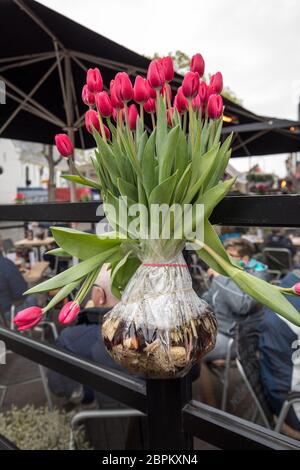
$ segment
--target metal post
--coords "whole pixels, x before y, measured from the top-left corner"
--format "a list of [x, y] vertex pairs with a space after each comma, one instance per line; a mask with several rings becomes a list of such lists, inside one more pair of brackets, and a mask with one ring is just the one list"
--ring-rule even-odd
[[147, 380], [147, 410], [149, 438], [149, 448], [152, 450], [193, 450], [193, 439], [191, 434], [183, 432], [182, 419], [182, 408], [191, 400], [192, 394], [191, 379], [189, 375], [181, 379], [159, 380]]
[[[65, 100], [65, 108], [67, 120], [68, 129], [67, 130], [69, 136], [74, 145], [75, 143], [74, 122], [74, 113], [72, 91], [72, 87], [71, 82], [72, 78], [71, 61], [69, 54], [67, 54], [65, 58]], [[74, 182], [70, 182], [70, 188], [71, 202], [76, 202], [77, 198], [76, 197], [76, 186]], [[72, 173], [72, 166], [69, 167]], [[74, 156], [70, 157], [74, 159]]]

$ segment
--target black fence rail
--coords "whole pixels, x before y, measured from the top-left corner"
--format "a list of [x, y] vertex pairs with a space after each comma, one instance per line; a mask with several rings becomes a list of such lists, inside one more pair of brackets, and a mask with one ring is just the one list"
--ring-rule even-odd
[[[64, 351], [5, 328], [0, 328], [0, 340], [4, 341], [7, 348], [31, 360], [65, 375], [144, 413], [147, 417], [148, 429], [148, 448], [152, 450], [193, 450], [193, 437], [197, 437], [221, 449], [241, 449], [256, 450], [260, 449], [281, 450], [300, 450], [300, 442], [296, 441], [257, 425], [192, 400], [192, 391], [190, 377], [170, 380], [151, 380], [143, 381], [81, 359]], [[215, 210], [211, 219], [212, 223], [223, 225], [254, 226], [273, 226], [300, 227], [300, 196], [287, 196], [237, 196], [227, 197]], [[64, 204], [38, 204], [19, 206], [0, 206], [0, 221], [95, 222], [101, 218], [96, 215], [98, 203], [84, 203]]]
[[[282, 195], [260, 196], [246, 196], [228, 196], [216, 207], [211, 217], [211, 222], [214, 224], [230, 226], [237, 226], [300, 227], [300, 195]], [[71, 207], [69, 203], [48, 203], [16, 205], [4, 205], [0, 206], [0, 221], [22, 221], [27, 222], [31, 221], [52, 222], [78, 222], [95, 223], [102, 219], [97, 213], [100, 202], [87, 202], [85, 203], [73, 203]]]

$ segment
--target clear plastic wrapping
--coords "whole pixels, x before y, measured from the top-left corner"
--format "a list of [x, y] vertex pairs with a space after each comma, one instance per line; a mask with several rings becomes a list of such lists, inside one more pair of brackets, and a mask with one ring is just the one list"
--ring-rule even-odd
[[190, 274], [182, 255], [173, 260], [163, 263], [151, 263], [147, 262], [141, 265], [129, 282], [123, 294], [122, 299], [105, 317], [102, 328], [102, 334], [107, 349], [112, 358], [129, 371], [150, 378], [168, 378], [182, 376], [191, 368], [193, 364], [214, 347], [217, 333], [217, 326], [215, 316], [207, 303], [197, 296], [192, 287], [192, 282]]

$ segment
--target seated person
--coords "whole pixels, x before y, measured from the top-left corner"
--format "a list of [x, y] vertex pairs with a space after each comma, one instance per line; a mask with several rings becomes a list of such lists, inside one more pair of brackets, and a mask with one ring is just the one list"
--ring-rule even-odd
[[242, 233], [241, 229], [239, 227], [235, 227], [221, 226], [220, 230], [220, 234], [219, 237], [223, 244], [226, 240], [233, 238], [240, 238]]
[[267, 248], [285, 248], [290, 250], [292, 257], [294, 257], [297, 251], [297, 249], [290, 239], [285, 234], [285, 233], [284, 229], [280, 228], [274, 228], [271, 233], [268, 237], [265, 243], [264, 247]]
[[[95, 362], [100, 365], [121, 370], [123, 369], [112, 359], [106, 350], [100, 332], [100, 326], [104, 315], [114, 307], [118, 301], [112, 294], [110, 288], [110, 278], [106, 266], [103, 266], [92, 291], [92, 300], [95, 308], [83, 310], [79, 315], [77, 320], [77, 324], [64, 329], [57, 340], [56, 345], [76, 355]], [[75, 404], [91, 402], [94, 400], [94, 394], [92, 390], [79, 384], [73, 380], [62, 375], [54, 371], [48, 371], [48, 377], [49, 385], [51, 390], [55, 395], [65, 397]]]
[[10, 318], [10, 310], [13, 304], [16, 306], [16, 312], [30, 306], [35, 305], [35, 300], [32, 296], [24, 297], [23, 294], [28, 288], [27, 284], [23, 276], [12, 261], [2, 255], [0, 245], [0, 313], [6, 325]]
[[[216, 345], [214, 350], [209, 353], [204, 359], [207, 362], [225, 358], [230, 335], [230, 331], [236, 322], [241, 321], [248, 315], [255, 315], [260, 316], [262, 310], [260, 304], [237, 286], [233, 280], [218, 273], [212, 269], [209, 269], [208, 273], [213, 279], [210, 289], [202, 296], [211, 306], [216, 316], [218, 324], [218, 332]], [[224, 245], [229, 255], [241, 264], [245, 270], [254, 275], [263, 279], [267, 279], [267, 267], [253, 257], [253, 250], [252, 246], [248, 241], [241, 238], [227, 240]]]
[[[300, 345], [300, 328], [294, 325], [278, 315], [266, 308], [264, 317], [260, 325], [260, 337], [259, 341], [260, 361], [260, 373], [266, 397], [274, 414], [278, 416], [285, 400], [290, 391], [296, 391], [300, 392], [300, 359], [298, 349]], [[300, 402], [295, 404], [291, 407], [286, 420], [287, 424], [298, 431], [300, 431]], [[281, 279], [280, 286], [285, 287], [290, 287], [300, 281], [300, 265]], [[287, 298], [300, 313], [300, 297], [296, 296], [287, 296]]]

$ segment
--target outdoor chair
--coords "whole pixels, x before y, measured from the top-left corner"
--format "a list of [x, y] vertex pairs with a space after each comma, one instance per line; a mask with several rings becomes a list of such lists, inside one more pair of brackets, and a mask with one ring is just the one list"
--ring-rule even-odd
[[0, 435], [0, 450], [19, 450], [19, 449], [14, 443], [10, 441], [5, 437], [2, 435]]
[[234, 349], [233, 350], [234, 344], [234, 338], [228, 334], [229, 338], [226, 355], [225, 359], [219, 359], [215, 360], [210, 363], [210, 370], [217, 376], [220, 381], [222, 385], [221, 406], [221, 411], [226, 411], [228, 396], [229, 383], [230, 375], [230, 369], [235, 366], [235, 363], [233, 355]]
[[292, 269], [293, 265], [293, 259], [292, 254], [290, 250], [286, 248], [281, 248], [265, 247], [263, 250], [263, 259], [264, 263], [268, 266], [268, 272], [270, 275], [275, 277], [275, 281], [278, 281], [283, 275], [287, 273]]
[[[137, 410], [132, 409], [128, 408], [117, 408], [115, 409], [107, 409], [97, 410], [81, 411], [74, 415], [71, 421], [70, 425], [71, 429], [70, 434], [70, 439], [69, 450], [77, 450], [78, 448], [75, 431], [77, 427], [85, 421], [91, 419], [104, 420], [108, 418], [113, 419], [118, 421], [121, 419], [132, 417], [136, 417], [138, 418], [146, 416]], [[106, 447], [111, 449], [111, 444]]]
[[[6, 383], [0, 375], [2, 383], [0, 385], [0, 411], [3, 406], [9, 388], [20, 385], [27, 385], [38, 382], [42, 382], [43, 389], [45, 394], [49, 410], [52, 411], [53, 409], [53, 405], [51, 395], [48, 387], [47, 378], [45, 373], [45, 369], [40, 365], [38, 364], [39, 376], [34, 375], [34, 377], [28, 377], [27, 373], [23, 376], [19, 377], [19, 381], [18, 379], [11, 381], [10, 380]], [[6, 351], [7, 358], [14, 353], [11, 351]]]
[[[25, 385], [41, 381], [46, 398], [49, 410], [53, 410], [53, 405], [51, 395], [48, 387], [48, 383], [46, 373], [44, 367], [38, 364], [39, 376], [32, 377], [28, 378], [26, 376], [18, 380], [11, 382], [10, 381], [6, 384], [4, 383], [0, 384], [0, 411], [2, 407], [8, 390], [11, 386]], [[40, 331], [42, 334], [42, 340], [44, 340], [45, 329], [43, 328], [46, 326], [50, 326], [53, 335], [55, 340], [57, 337], [57, 332], [56, 327], [54, 323], [46, 319], [33, 329], [36, 331]], [[11, 313], [9, 322], [9, 326], [4, 314], [2, 317], [5, 326], [13, 330], [15, 329], [14, 319], [16, 311], [16, 306], [13, 304], [11, 307]], [[6, 353], [7, 355], [14, 354], [13, 352], [8, 350]], [[32, 334], [31, 330], [29, 334]]]
[[273, 429], [278, 433], [282, 432], [292, 438], [300, 440], [300, 432], [292, 428], [284, 422], [292, 405], [296, 403], [300, 403], [300, 392], [290, 392], [287, 396], [278, 417], [274, 416], [271, 410], [264, 392], [260, 377], [260, 371], [258, 350], [259, 334], [258, 330], [255, 330], [251, 324], [250, 328], [247, 324], [240, 323], [236, 328], [236, 334], [237, 354], [236, 363], [240, 374], [256, 406], [256, 412], [253, 417], [253, 421], [258, 416], [261, 420], [264, 426], [269, 429]]
[[10, 239], [4, 239], [2, 243], [2, 249], [4, 256], [5, 256], [10, 253], [15, 251], [15, 247], [13, 241]]

